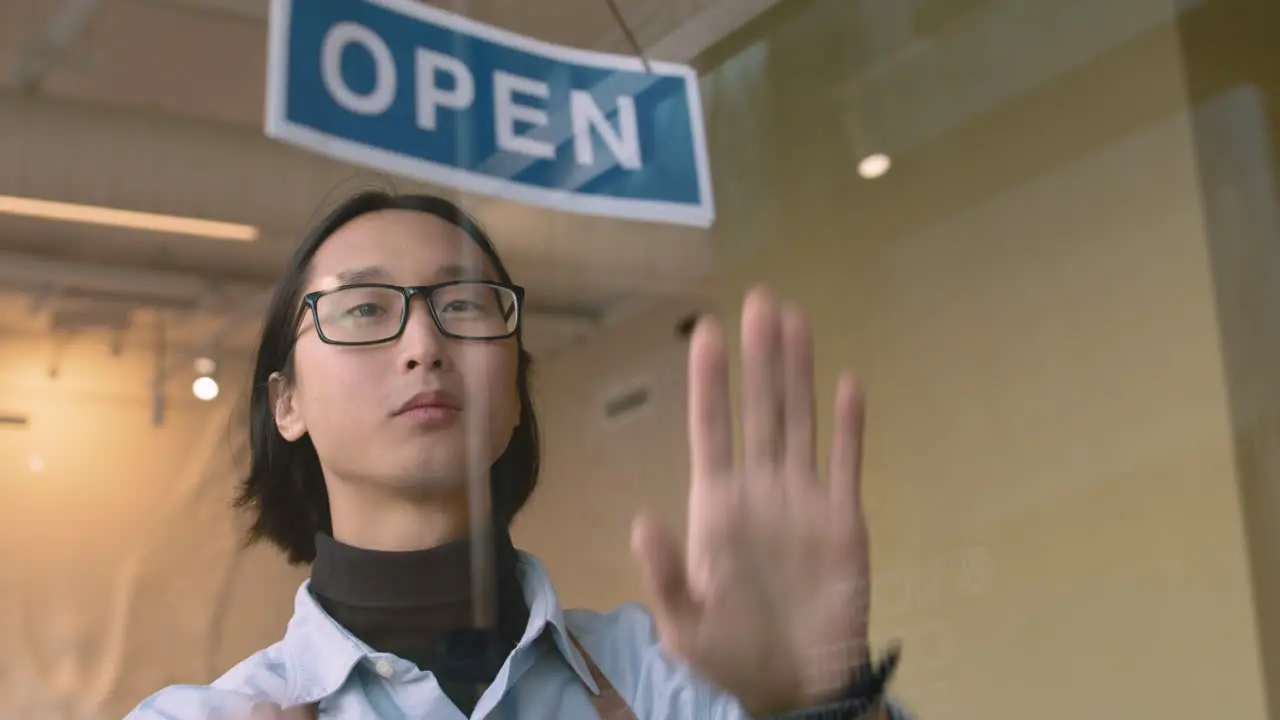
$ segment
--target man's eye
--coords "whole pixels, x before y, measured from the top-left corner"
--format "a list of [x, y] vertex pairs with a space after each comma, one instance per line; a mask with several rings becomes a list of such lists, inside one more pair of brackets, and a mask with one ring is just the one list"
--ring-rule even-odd
[[383, 308], [373, 303], [365, 303], [354, 307], [347, 312], [358, 317], [370, 317], [384, 312]]
[[448, 303], [443, 309], [445, 312], [452, 311], [456, 312], [461, 311], [473, 311], [481, 309], [481, 304], [470, 300], [455, 300]]

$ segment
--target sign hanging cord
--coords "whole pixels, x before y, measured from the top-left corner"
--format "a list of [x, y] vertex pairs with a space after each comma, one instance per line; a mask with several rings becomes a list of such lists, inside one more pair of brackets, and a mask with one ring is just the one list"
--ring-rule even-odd
[[640, 59], [647, 74], [653, 74], [649, 61], [640, 44], [614, 0], [604, 0], [636, 56]]

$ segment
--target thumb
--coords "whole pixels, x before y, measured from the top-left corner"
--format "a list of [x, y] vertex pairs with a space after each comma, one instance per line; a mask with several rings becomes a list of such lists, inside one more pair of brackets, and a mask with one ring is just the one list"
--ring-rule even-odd
[[263, 702], [254, 705], [251, 709], [249, 720], [316, 720], [318, 716], [317, 705], [303, 705], [282, 709], [277, 703]]
[[301, 705], [288, 708], [283, 713], [282, 720], [317, 720], [318, 716], [318, 707], [315, 703], [308, 705]]
[[283, 712], [278, 704], [271, 702], [260, 702], [254, 704], [250, 710], [249, 720], [283, 720], [284, 716]]
[[640, 567], [643, 582], [652, 602], [652, 610], [662, 643], [670, 650], [688, 658], [700, 614], [700, 607], [691, 594], [684, 560], [670, 534], [659, 526], [651, 517], [641, 516], [632, 524], [631, 549]]

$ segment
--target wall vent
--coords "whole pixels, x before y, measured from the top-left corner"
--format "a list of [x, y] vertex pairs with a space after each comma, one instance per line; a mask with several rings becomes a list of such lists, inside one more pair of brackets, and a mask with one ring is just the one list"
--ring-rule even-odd
[[654, 387], [650, 378], [639, 378], [614, 385], [606, 392], [602, 394], [600, 402], [600, 420], [605, 429], [612, 429], [643, 415], [646, 409], [651, 406], [654, 398]]

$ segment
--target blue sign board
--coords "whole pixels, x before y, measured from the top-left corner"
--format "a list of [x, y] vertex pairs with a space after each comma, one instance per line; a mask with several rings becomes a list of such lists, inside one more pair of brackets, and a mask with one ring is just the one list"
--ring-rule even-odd
[[640, 59], [558, 46], [488, 26], [413, 0], [272, 0], [266, 129], [267, 135], [334, 158], [436, 184], [572, 212], [707, 227], [715, 214], [697, 76], [691, 67], [653, 61], [647, 73]]

